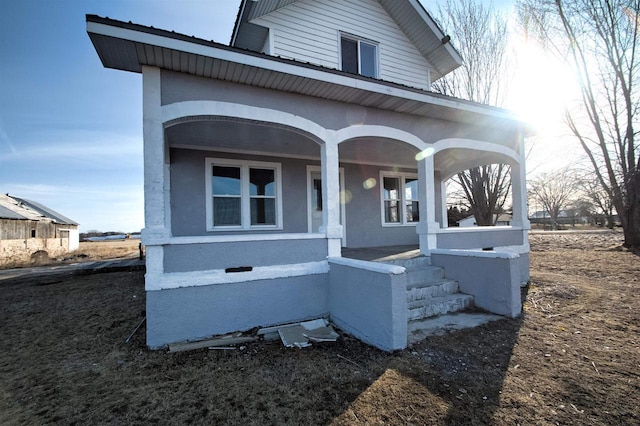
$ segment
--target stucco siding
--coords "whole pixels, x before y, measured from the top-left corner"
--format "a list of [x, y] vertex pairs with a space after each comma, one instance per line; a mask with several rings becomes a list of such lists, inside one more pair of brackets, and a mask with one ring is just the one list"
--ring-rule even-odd
[[168, 273], [222, 269], [244, 267], [259, 267], [277, 265], [295, 264], [322, 261], [327, 259], [327, 245], [325, 239], [304, 239], [302, 240], [250, 241], [236, 242], [224, 242], [204, 244], [179, 244], [166, 246], [164, 250], [164, 271]]
[[366, 125], [385, 126], [404, 131], [417, 136], [426, 143], [433, 143], [446, 138], [463, 138], [486, 141], [514, 148], [518, 148], [519, 136], [515, 131], [510, 134], [503, 129], [477, 126], [392, 112], [306, 96], [226, 82], [169, 71], [162, 70], [161, 101], [163, 105], [187, 101], [216, 101], [268, 109], [291, 114], [307, 119], [327, 129], [337, 130], [346, 128], [354, 124], [354, 117], [357, 117], [357, 124]]
[[309, 161], [274, 157], [237, 154], [174, 148], [171, 152], [171, 209], [172, 231], [173, 236], [221, 235], [237, 232], [214, 231], [209, 233], [206, 229], [206, 219], [205, 158], [238, 159], [281, 163], [283, 190], [282, 198], [283, 202], [283, 229], [279, 230], [251, 231], [251, 233], [270, 233], [274, 232], [297, 233], [304, 233], [308, 232], [306, 206], [306, 167]]
[[379, 78], [385, 80], [429, 90], [430, 86], [429, 74], [431, 66], [376, 0], [302, 0], [256, 19], [252, 23], [268, 27], [272, 33], [273, 45], [272, 55], [290, 58], [331, 68], [340, 69], [339, 56], [339, 32], [344, 32], [379, 43]]
[[255, 327], [268, 326], [321, 317], [328, 315], [328, 274], [318, 274], [288, 278], [184, 288], [146, 292], [147, 345], [153, 348], [158, 348], [174, 342], [199, 339], [230, 332], [248, 330]]
[[[394, 171], [393, 166], [371, 166], [355, 164], [344, 164], [345, 172], [345, 188], [351, 195], [351, 200], [346, 206], [346, 230], [348, 247], [353, 248], [370, 247], [394, 245], [403, 245], [418, 244], [418, 238], [415, 225], [382, 226], [382, 218], [380, 184], [379, 179], [381, 171]], [[364, 184], [368, 179], [375, 179], [376, 185], [368, 190]], [[416, 170], [396, 169], [394, 170], [416, 173]]]

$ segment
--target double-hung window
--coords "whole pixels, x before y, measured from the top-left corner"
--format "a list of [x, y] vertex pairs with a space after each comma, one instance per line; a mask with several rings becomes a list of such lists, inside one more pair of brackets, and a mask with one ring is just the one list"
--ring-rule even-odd
[[418, 182], [417, 175], [413, 174], [408, 174], [385, 172], [381, 172], [381, 177], [382, 221], [383, 225], [405, 225], [414, 224], [419, 221], [418, 190]]
[[341, 68], [344, 71], [369, 77], [378, 78], [378, 45], [374, 42], [368, 41], [346, 34], [341, 34], [340, 38]]
[[206, 206], [207, 230], [223, 230], [280, 229], [282, 225], [281, 168], [279, 163], [251, 162], [232, 160], [206, 158], [206, 186], [207, 202]]

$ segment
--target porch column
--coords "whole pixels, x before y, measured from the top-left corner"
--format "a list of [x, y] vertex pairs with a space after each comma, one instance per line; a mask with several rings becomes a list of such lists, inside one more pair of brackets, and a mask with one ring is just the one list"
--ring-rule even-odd
[[143, 82], [143, 144], [144, 166], [144, 195], [145, 227], [142, 231], [142, 242], [147, 246], [147, 272], [162, 272], [162, 247], [158, 244], [170, 237], [170, 227], [167, 209], [169, 205], [169, 168], [167, 150], [164, 139], [164, 132], [161, 115], [161, 80], [160, 69], [154, 67], [142, 66]]
[[431, 155], [418, 162], [419, 196], [420, 221], [416, 228], [419, 237], [420, 251], [422, 255], [430, 256], [430, 251], [437, 248], [437, 234], [440, 224], [436, 222], [435, 207], [435, 198], [436, 194], [435, 185], [435, 178], [434, 157]]
[[320, 231], [326, 234], [328, 241], [328, 253], [329, 257], [341, 257], [341, 241], [343, 234], [343, 228], [340, 222], [340, 206], [339, 164], [338, 143], [334, 140], [326, 140], [321, 147], [321, 165], [322, 169], [323, 201], [326, 207], [323, 210], [323, 224], [320, 228]]
[[526, 176], [524, 138], [520, 135], [520, 162], [511, 166], [513, 206], [512, 209], [513, 218], [512, 227], [522, 228], [523, 236], [523, 250], [529, 252], [528, 233], [531, 227], [528, 218], [527, 193], [526, 184]]
[[447, 186], [445, 181], [443, 181], [439, 172], [436, 171], [434, 181], [435, 196], [436, 206], [435, 205], [436, 213], [436, 221], [440, 223], [441, 228], [448, 228], [447, 201], [446, 192]]

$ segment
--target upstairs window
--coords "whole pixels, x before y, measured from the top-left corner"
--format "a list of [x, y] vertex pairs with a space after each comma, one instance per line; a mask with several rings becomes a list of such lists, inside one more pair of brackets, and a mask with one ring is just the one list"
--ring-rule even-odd
[[282, 225], [282, 209], [280, 163], [246, 162], [234, 160], [207, 159], [207, 230], [235, 230], [269, 228], [279, 229]]
[[382, 194], [382, 213], [383, 225], [407, 225], [419, 223], [418, 188], [418, 180], [416, 175], [381, 172], [381, 178], [382, 184], [381, 188]]
[[375, 78], [378, 78], [378, 47], [376, 43], [363, 40], [353, 36], [341, 34], [341, 69], [347, 72]]

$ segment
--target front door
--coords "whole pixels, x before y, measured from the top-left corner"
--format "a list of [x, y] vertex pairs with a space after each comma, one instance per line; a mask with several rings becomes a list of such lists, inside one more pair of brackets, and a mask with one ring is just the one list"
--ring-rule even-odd
[[[323, 223], [323, 207], [322, 177], [320, 167], [314, 166], [308, 166], [308, 196], [307, 196], [309, 232], [312, 233], [318, 233]], [[344, 203], [341, 203], [340, 216], [340, 223], [344, 226]], [[341, 192], [344, 185], [343, 169], [340, 169], [340, 184]], [[342, 245], [346, 247], [346, 230], [343, 234]]]

